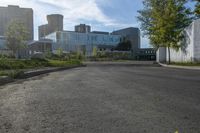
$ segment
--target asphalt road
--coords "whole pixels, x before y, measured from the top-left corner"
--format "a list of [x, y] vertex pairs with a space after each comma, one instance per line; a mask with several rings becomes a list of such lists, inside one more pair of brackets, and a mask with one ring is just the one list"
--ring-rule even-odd
[[173, 133], [177, 130], [181, 133], [200, 133], [200, 71], [168, 68], [156, 67], [149, 65], [138, 65], [122, 63], [115, 63], [113, 66], [112, 63], [106, 64], [91, 63], [86, 67], [51, 73], [51, 74], [32, 78], [24, 81], [20, 81], [4, 86], [0, 87], [0, 133], [88, 133]]

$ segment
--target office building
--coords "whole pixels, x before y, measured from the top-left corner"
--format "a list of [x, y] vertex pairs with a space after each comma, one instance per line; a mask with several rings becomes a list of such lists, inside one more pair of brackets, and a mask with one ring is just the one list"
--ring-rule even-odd
[[129, 27], [131, 28], [120, 29], [122, 30], [117, 30], [112, 32], [113, 35], [120, 35], [127, 40], [131, 41], [132, 49], [133, 53], [135, 53], [135, 55], [137, 51], [140, 47], [140, 32], [139, 28]]
[[91, 32], [91, 27], [89, 25], [81, 24], [80, 25], [76, 25], [75, 28], [75, 32], [83, 33], [87, 33]]
[[38, 33], [39, 31], [39, 40], [43, 39], [45, 36], [57, 31], [63, 31], [63, 16], [59, 14], [50, 14], [52, 15], [47, 15], [47, 18], [48, 24], [43, 25], [39, 26]]
[[113, 46], [115, 47], [119, 44], [121, 36], [120, 35], [102, 34], [98, 34], [90, 32], [91, 33], [82, 33], [71, 31], [58, 31], [46, 36], [45, 38], [53, 40], [53, 51], [55, 51], [61, 48], [64, 52], [70, 52], [85, 51], [87, 56], [91, 56], [92, 54], [93, 48], [95, 47], [97, 48], [102, 46], [107, 47]]
[[12, 21], [18, 21], [22, 23], [23, 23], [29, 34], [28, 36], [28, 40], [33, 40], [34, 36], [33, 35], [33, 10], [30, 8], [21, 8], [18, 6], [7, 5], [9, 6], [7, 7], [0, 7], [0, 36], [5, 36], [5, 34], [9, 25]]

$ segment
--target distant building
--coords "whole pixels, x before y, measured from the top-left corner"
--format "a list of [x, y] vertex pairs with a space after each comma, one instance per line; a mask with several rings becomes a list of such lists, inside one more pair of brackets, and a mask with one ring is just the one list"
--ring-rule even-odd
[[106, 47], [108, 46], [115, 47], [119, 44], [121, 36], [119, 35], [101, 34], [91, 33], [93, 32], [87, 33], [82, 33], [71, 31], [58, 31], [60, 32], [55, 32], [51, 34], [46, 36], [45, 38], [53, 40], [53, 49], [54, 51], [59, 49], [60, 48], [65, 52], [70, 52], [85, 51], [87, 56], [91, 56], [92, 52], [94, 47], [102, 46]]
[[97, 34], [102, 34], [109, 35], [110, 33], [109, 32], [97, 31], [92, 31], [92, 33]]
[[75, 28], [75, 32], [83, 33], [87, 33], [91, 32], [91, 27], [89, 25], [81, 24], [80, 25], [76, 25]]
[[112, 32], [113, 35], [120, 35], [125, 38], [127, 38], [125, 39], [131, 41], [132, 46], [132, 50], [135, 55], [137, 51], [140, 47], [140, 32], [139, 28], [129, 27], [131, 28], [127, 28], [119, 30]]
[[[185, 29], [184, 34], [185, 32], [185, 38], [182, 43], [181, 46], [178, 51], [174, 50], [175, 49], [170, 49], [170, 57], [172, 62], [200, 62], [200, 19], [196, 20], [195, 20]], [[158, 48], [160, 49], [157, 51], [157, 62], [168, 62], [168, 49], [163, 47], [162, 48]]]
[[45, 40], [33, 41], [28, 43], [28, 48], [30, 56], [34, 56], [34, 54], [39, 53], [46, 54], [44, 53], [52, 52], [52, 40], [44, 39]]
[[21, 8], [18, 6], [7, 5], [9, 6], [7, 7], [0, 7], [0, 36], [5, 36], [5, 34], [9, 24], [10, 23], [13, 21], [19, 21], [23, 23], [24, 23], [25, 28], [27, 29], [29, 33], [28, 38], [28, 40], [33, 40], [34, 36], [33, 35], [33, 10], [30, 8]]
[[63, 31], [63, 16], [59, 14], [50, 14], [52, 15], [48, 15], [47, 18], [48, 24], [43, 25], [39, 26], [38, 33], [39, 31], [39, 40], [42, 39], [44, 38], [42, 37], [46, 37], [45, 36], [57, 31]]
[[136, 60], [156, 60], [156, 50], [153, 48], [141, 48], [137, 50], [136, 55]]

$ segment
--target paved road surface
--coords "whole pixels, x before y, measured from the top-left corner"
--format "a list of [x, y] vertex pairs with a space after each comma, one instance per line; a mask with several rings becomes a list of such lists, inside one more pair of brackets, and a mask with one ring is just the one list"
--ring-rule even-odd
[[126, 65], [126, 63], [111, 65], [92, 63], [87, 67], [73, 69], [49, 74], [23, 81], [1, 87], [0, 92], [0, 133], [84, 133], [173, 133], [178, 129], [180, 133], [200, 133], [200, 71], [175, 69], [169, 68], [156, 67], [141, 65], [142, 66]]

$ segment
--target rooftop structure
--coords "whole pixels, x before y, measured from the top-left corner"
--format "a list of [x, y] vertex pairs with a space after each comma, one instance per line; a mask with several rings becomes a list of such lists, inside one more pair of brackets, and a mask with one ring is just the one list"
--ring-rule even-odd
[[83, 33], [87, 33], [91, 32], [91, 27], [89, 25], [81, 24], [80, 25], [76, 25], [75, 28], [75, 32]]
[[47, 15], [47, 18], [48, 24], [43, 25], [39, 26], [39, 31], [38, 29], [39, 35], [38, 33], [39, 37], [39, 40], [46, 36], [47, 35], [57, 31], [63, 31], [63, 16], [59, 14], [50, 14], [52, 15]]

